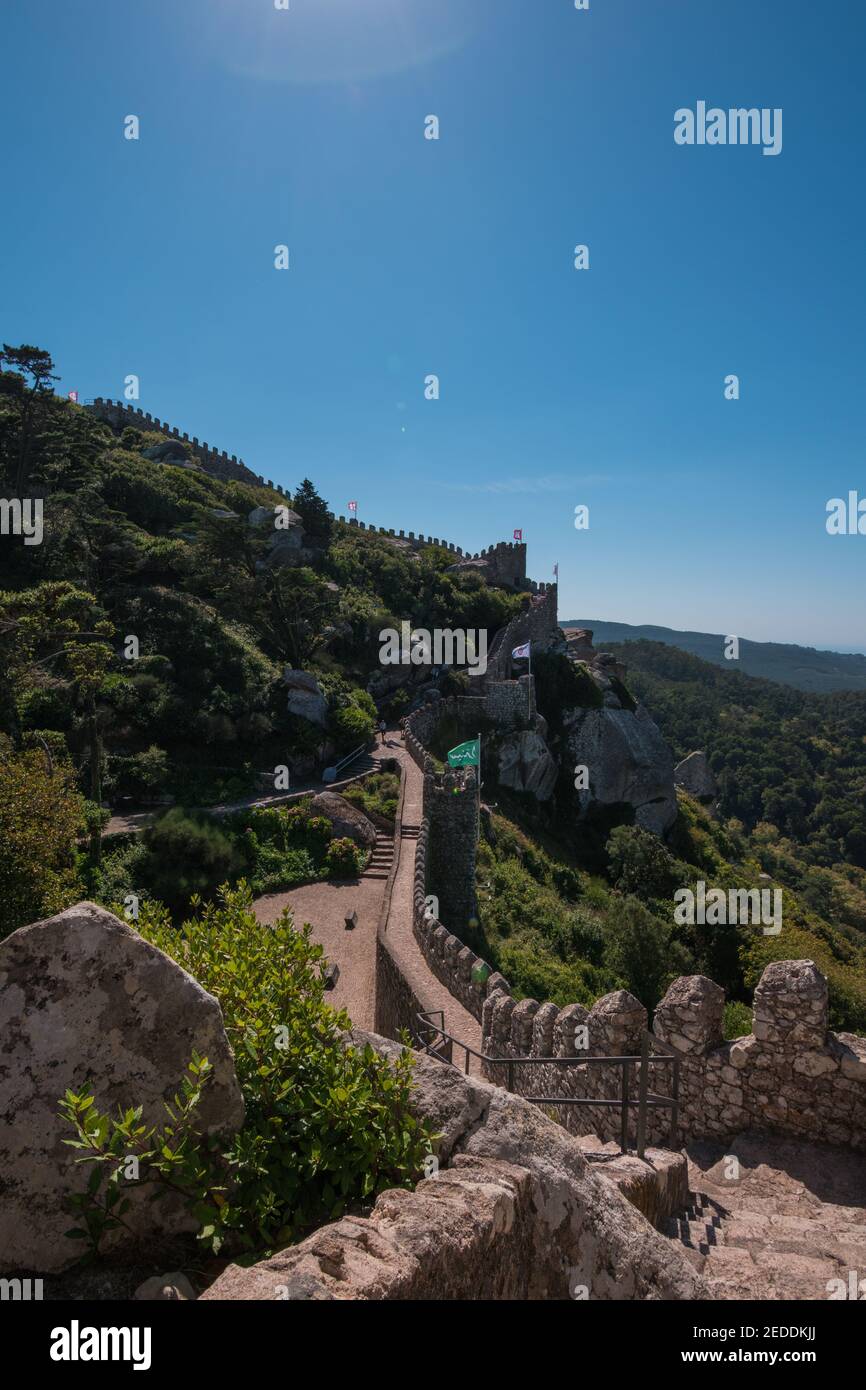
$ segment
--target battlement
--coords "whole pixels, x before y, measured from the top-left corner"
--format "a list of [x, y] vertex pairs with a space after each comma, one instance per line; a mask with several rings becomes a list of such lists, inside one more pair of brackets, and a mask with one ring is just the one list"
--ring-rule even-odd
[[[291, 496], [285, 488], [253, 472], [237, 455], [221, 450], [127, 402], [97, 397], [83, 407], [118, 430], [128, 426], [141, 431], [158, 432], [185, 445], [206, 473], [224, 481], [237, 481], [270, 489], [285, 497]], [[457, 563], [483, 562], [488, 582], [525, 589], [534, 594], [543, 594], [549, 586], [526, 581], [526, 542], [497, 542], [474, 554], [450, 541], [429, 535], [379, 526], [329, 512], [330, 519], [371, 535], [397, 540], [417, 552], [428, 546], [439, 547], [454, 555]]]
[[256, 474], [238, 457], [216, 449], [195, 437], [140, 409], [120, 401], [97, 397], [85, 408], [117, 429], [129, 427], [144, 431], [157, 432], [186, 444], [205, 472], [224, 481], [237, 481], [268, 488], [284, 496], [289, 496], [283, 487]]
[[398, 540], [416, 551], [428, 546], [435, 546], [446, 550], [455, 555], [459, 563], [485, 562], [487, 579], [494, 584], [504, 583], [516, 587], [528, 587], [530, 592], [543, 592], [545, 587], [526, 582], [526, 542], [497, 542], [477, 552], [464, 551], [462, 547], [444, 539], [421, 533], [378, 526], [341, 515], [336, 517], [331, 513], [333, 519], [371, 535]]
[[[684, 1139], [726, 1139], [743, 1130], [762, 1129], [866, 1151], [866, 1038], [828, 1030], [828, 981], [810, 960], [777, 960], [767, 965], [754, 993], [752, 1033], [726, 1042], [723, 1035], [725, 991], [704, 975], [675, 979], [655, 1013], [650, 1040], [651, 1053], [659, 1058], [659, 1092], [671, 1094], [671, 1053], [679, 1060], [679, 1134]], [[482, 1050], [497, 1057], [550, 1056], [550, 1065], [533, 1068], [531, 1077], [518, 1067], [514, 1088], [519, 1092], [615, 1100], [621, 1080], [616, 1068], [556, 1066], [557, 1057], [638, 1055], [649, 1024], [646, 1008], [624, 989], [600, 998], [589, 1010], [577, 1003], [561, 1008], [529, 998], [516, 1002], [502, 986], [489, 992], [482, 1007]], [[615, 1139], [619, 1122], [611, 1108], [562, 1106], [558, 1119], [568, 1129]], [[651, 1111], [647, 1128], [649, 1141], [665, 1143], [671, 1114]], [[485, 1065], [487, 1078], [502, 1085], [502, 1065]], [[462, 998], [458, 974], [451, 991]]]

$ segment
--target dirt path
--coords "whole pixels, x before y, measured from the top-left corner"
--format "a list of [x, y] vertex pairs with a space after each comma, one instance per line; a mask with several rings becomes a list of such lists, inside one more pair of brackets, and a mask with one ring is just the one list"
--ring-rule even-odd
[[[853, 1270], [858, 1280], [866, 1280], [866, 1154], [749, 1131], [723, 1145], [700, 1142], [687, 1145], [693, 1204], [686, 1215], [671, 1222], [670, 1237], [680, 1242], [711, 1283], [714, 1298], [727, 1300], [754, 1299], [826, 1300], [842, 1286], [848, 1288]], [[858, 1295], [866, 1297], [866, 1281]]]
[[[374, 1029], [376, 934], [383, 903], [394, 846], [381, 834], [370, 866], [359, 879], [313, 884], [259, 898], [255, 904], [256, 916], [263, 922], [274, 921], [286, 905], [292, 909], [296, 923], [311, 923], [313, 940], [322, 945], [328, 960], [339, 968], [338, 981], [327, 997], [334, 1007], [345, 1008], [358, 1028]], [[405, 749], [399, 731], [387, 731], [385, 746], [374, 751], [373, 758], [398, 758], [406, 773], [398, 868], [394, 881], [386, 929], [390, 946], [399, 967], [425, 1009], [444, 1011], [446, 1031], [475, 1048], [481, 1049], [480, 1023], [457, 1001], [431, 971], [417, 943], [411, 923], [417, 834], [422, 814], [423, 775]], [[346, 930], [345, 916], [354, 909], [359, 917], [354, 929]], [[461, 1049], [455, 1049], [455, 1061], [462, 1066], [464, 1059]], [[477, 1074], [479, 1065], [473, 1058], [470, 1069]]]

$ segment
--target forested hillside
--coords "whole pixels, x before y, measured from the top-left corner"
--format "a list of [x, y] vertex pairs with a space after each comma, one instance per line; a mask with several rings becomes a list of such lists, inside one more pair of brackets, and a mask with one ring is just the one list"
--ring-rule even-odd
[[697, 747], [706, 751], [720, 788], [721, 814], [739, 818], [749, 830], [766, 821], [801, 846], [804, 860], [827, 867], [841, 860], [866, 868], [866, 693], [807, 694], [716, 667], [662, 643], [641, 642], [609, 647], [629, 666], [629, 686], [648, 704], [678, 759]]
[[[820, 693], [850, 690], [866, 691], [866, 656], [859, 652], [835, 652], [790, 643], [760, 642], [740, 637], [737, 667], [746, 674], [792, 686], [799, 690]], [[612, 643], [646, 641], [664, 643], [726, 669], [731, 665], [724, 654], [726, 639], [723, 634], [676, 630], [650, 624], [637, 625], [593, 619], [564, 619], [562, 625], [592, 629], [597, 645], [606, 648]]]
[[[70, 826], [90, 829], [90, 867], [99, 860], [103, 805], [146, 799], [198, 807], [253, 794], [275, 767], [335, 756], [369, 739], [377, 709], [366, 688], [371, 673], [380, 670], [378, 632], [407, 619], [419, 626], [500, 628], [520, 598], [486, 586], [479, 576], [447, 574], [454, 557], [439, 547], [415, 552], [336, 523], [310, 480], [300, 478], [290, 504], [304, 544], [294, 557], [275, 554], [273, 510], [287, 500], [265, 488], [214, 479], [187, 457], [161, 463], [144, 455], [166, 442], [163, 435], [126, 427], [118, 434], [83, 407], [54, 395], [52, 357], [36, 347], [5, 348], [0, 373], [0, 492], [42, 502], [44, 531], [38, 544], [10, 532], [0, 539], [0, 734], [5, 756], [0, 821], [10, 853], [0, 866], [0, 887], [6, 884], [4, 931], [66, 902], [84, 867], [70, 849]], [[324, 695], [325, 711], [318, 725], [289, 712], [284, 673], [286, 667], [310, 671]], [[17, 789], [19, 781], [45, 813], [36, 825]], [[232, 857], [223, 846], [213, 871]], [[259, 507], [266, 524], [250, 523]]]

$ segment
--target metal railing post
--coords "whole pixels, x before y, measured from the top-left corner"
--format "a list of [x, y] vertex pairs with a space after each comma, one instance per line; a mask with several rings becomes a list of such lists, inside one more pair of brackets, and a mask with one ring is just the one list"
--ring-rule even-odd
[[620, 1147], [623, 1154], [628, 1153], [628, 1115], [629, 1093], [629, 1079], [630, 1063], [626, 1059], [622, 1065], [621, 1100], [621, 1124]]
[[638, 1158], [643, 1158], [645, 1149], [646, 1137], [647, 1107], [648, 1076], [649, 1066], [649, 1035], [644, 1031], [641, 1042], [641, 1050], [639, 1084], [637, 1135], [636, 1149]]
[[676, 1148], [678, 1133], [679, 1095], [680, 1067], [679, 1057], [675, 1057], [673, 1061], [672, 1096], [670, 1143], [671, 1150]]

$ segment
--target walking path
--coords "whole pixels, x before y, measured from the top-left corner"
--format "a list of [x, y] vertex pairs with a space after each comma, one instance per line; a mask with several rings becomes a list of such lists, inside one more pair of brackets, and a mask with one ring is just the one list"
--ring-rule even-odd
[[[427, 1011], [440, 1010], [444, 1012], [445, 1030], [477, 1050], [481, 1047], [481, 1025], [435, 976], [424, 958], [413, 931], [413, 907], [415, 860], [418, 829], [422, 820], [423, 775], [399, 739], [395, 739], [391, 752], [401, 763], [405, 771], [405, 780], [399, 865], [394, 883], [386, 928], [387, 939], [392, 954], [409, 986]], [[455, 1049], [454, 1063], [462, 1067], [464, 1059], [461, 1049]], [[480, 1064], [473, 1057], [470, 1061], [470, 1073], [478, 1074]]]
[[[357, 880], [317, 883], [256, 899], [255, 913], [261, 922], [274, 922], [285, 907], [291, 908], [296, 923], [311, 923], [313, 940], [322, 946], [330, 963], [337, 965], [339, 973], [335, 987], [328, 994], [328, 1003], [346, 1009], [356, 1027], [373, 1030], [375, 1021], [376, 936], [395, 850], [394, 840], [380, 831], [369, 866]], [[371, 754], [372, 763], [395, 757], [405, 770], [405, 782], [398, 865], [392, 889], [386, 929], [389, 947], [405, 979], [426, 1010], [443, 1010], [446, 1031], [480, 1051], [481, 1033], [480, 1024], [451, 994], [431, 971], [415, 938], [412, 921], [416, 845], [422, 814], [423, 776], [405, 748], [399, 730], [387, 731], [386, 742]], [[346, 914], [357, 911], [357, 924], [352, 930], [345, 927]], [[454, 1061], [462, 1067], [464, 1060], [461, 1049], [455, 1050]], [[470, 1070], [477, 1075], [479, 1064], [471, 1058]]]
[[[352, 766], [350, 775], [338, 781], [327, 783], [320, 780], [312, 780], [299, 784], [289, 791], [267, 795], [251, 796], [232, 803], [224, 803], [191, 809], [218, 817], [230, 814], [236, 811], [254, 808], [264, 808], [291, 802], [303, 796], [324, 791], [338, 791], [372, 770], [383, 757], [392, 756], [379, 746], [369, 752], [360, 756]], [[103, 832], [103, 837], [119, 834], [132, 834], [139, 833], [155, 821], [159, 812], [155, 810], [134, 811], [112, 814]], [[167, 806], [159, 809], [171, 809]]]
[[[826, 1300], [841, 1284], [847, 1289], [852, 1273], [866, 1281], [866, 1155], [767, 1134], [748, 1131], [723, 1145], [704, 1142], [687, 1144], [692, 1205], [684, 1216], [672, 1219], [668, 1234], [682, 1245], [709, 1282], [716, 1300], [762, 1299]], [[858, 1297], [866, 1296], [865, 1282]]]

